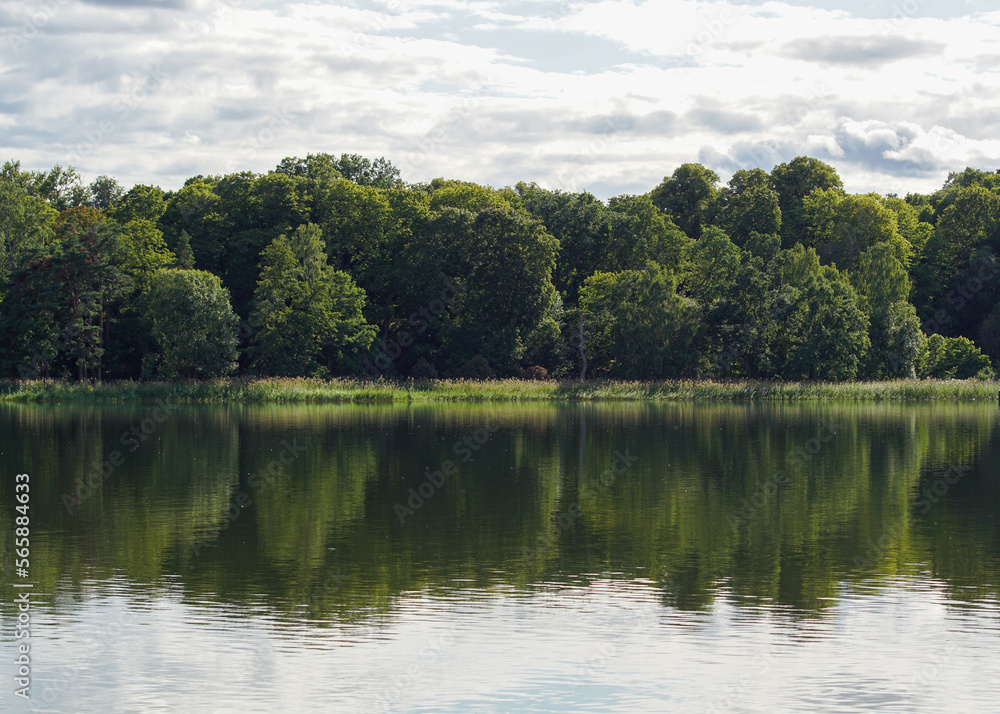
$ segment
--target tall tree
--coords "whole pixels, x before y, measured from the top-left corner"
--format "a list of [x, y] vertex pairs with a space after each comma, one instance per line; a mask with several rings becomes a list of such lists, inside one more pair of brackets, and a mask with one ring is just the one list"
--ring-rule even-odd
[[362, 311], [366, 295], [345, 272], [332, 270], [328, 264], [320, 229], [310, 224], [300, 226], [290, 235], [280, 235], [263, 251], [261, 273], [254, 296], [255, 308], [252, 323], [257, 327], [251, 341], [252, 366], [263, 373], [284, 376], [312, 376], [355, 371], [359, 363], [357, 354], [371, 345], [376, 329], [365, 321]]
[[734, 174], [727, 187], [720, 192], [715, 207], [715, 221], [730, 237], [736, 244], [743, 247], [753, 233], [766, 234], [777, 233], [781, 226], [782, 216], [779, 204], [779, 196], [771, 187], [770, 177], [761, 169], [757, 168], [752, 170], [739, 170]]
[[598, 273], [588, 278], [581, 289], [580, 302], [586, 333], [585, 346], [588, 361], [592, 370], [610, 377], [631, 379], [677, 377], [695, 372], [699, 365], [698, 337], [699, 327], [697, 304], [678, 296], [674, 277], [653, 263], [644, 270], [613, 273]]
[[22, 266], [24, 260], [36, 249], [40, 248], [53, 238], [55, 221], [58, 214], [40, 197], [30, 195], [26, 188], [10, 178], [0, 176], [0, 295], [2, 295], [2, 286], [9, 274]]
[[800, 156], [787, 163], [779, 164], [772, 169], [771, 176], [772, 187], [777, 194], [782, 215], [782, 228], [781, 233], [784, 247], [790, 247], [799, 242], [806, 243], [805, 226], [808, 220], [802, 211], [804, 199], [816, 190], [843, 190], [843, 183], [836, 171], [832, 166], [811, 157]]
[[102, 378], [102, 356], [105, 350], [108, 304], [124, 286], [125, 278], [110, 260], [116, 251], [117, 240], [109, 224], [99, 222], [83, 225], [72, 216], [61, 225], [56, 242], [47, 250], [38, 252], [14, 273], [10, 293], [4, 301], [4, 326], [8, 342], [7, 351], [13, 366], [27, 366], [29, 373], [49, 376], [60, 364], [81, 380]]
[[167, 380], [186, 379], [207, 379], [228, 376], [236, 370], [238, 353], [237, 346], [237, 332], [238, 320], [231, 307], [228, 293], [217, 276], [202, 270], [164, 269], [152, 276], [148, 305], [152, 334], [158, 349], [158, 372], [160, 377]]
[[671, 215], [679, 227], [690, 237], [696, 239], [701, 237], [702, 228], [707, 222], [712, 212], [714, 203], [718, 194], [719, 175], [700, 164], [687, 163], [677, 168], [670, 177], [665, 177], [662, 183], [651, 192], [650, 196], [654, 204]]

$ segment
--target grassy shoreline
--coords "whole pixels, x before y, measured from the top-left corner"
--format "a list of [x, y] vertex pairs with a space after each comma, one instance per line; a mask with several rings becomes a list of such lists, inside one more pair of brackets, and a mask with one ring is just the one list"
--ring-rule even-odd
[[445, 380], [423, 381], [379, 381], [288, 379], [235, 379], [200, 382], [169, 383], [111, 382], [96, 385], [53, 381], [0, 382], [0, 402], [136, 402], [145, 401], [273, 403], [464, 402], [593, 401], [840, 401], [997, 401], [999, 382], [972, 380], [906, 380], [844, 383], [743, 381], [735, 382], [695, 381], [691, 380], [635, 382], [595, 381], [531, 381], [514, 379], [482, 381]]

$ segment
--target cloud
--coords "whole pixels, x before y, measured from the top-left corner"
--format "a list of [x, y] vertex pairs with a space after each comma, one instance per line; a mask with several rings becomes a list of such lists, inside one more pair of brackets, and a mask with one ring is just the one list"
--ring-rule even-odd
[[913, 58], [931, 59], [941, 54], [945, 48], [944, 43], [927, 40], [916, 40], [903, 37], [873, 35], [858, 37], [847, 36], [835, 37], [812, 37], [800, 38], [785, 44], [782, 49], [783, 53], [794, 59], [831, 64], [855, 65], [869, 67], [877, 66], [890, 62]]
[[924, 3], [907, 19], [868, 18], [799, 3], [680, 0], [669, 3], [598, 0], [565, 3], [438, 0], [360, 0], [347, 4], [261, 0], [64, 0], [7, 0], [0, 11], [0, 108], [0, 151], [34, 169], [70, 161], [87, 177], [113, 173], [124, 183], [153, 182], [175, 189], [190, 175], [238, 168], [265, 172], [287, 155], [343, 151], [390, 158], [414, 183], [442, 175], [501, 185], [527, 180], [562, 188], [590, 189], [600, 196], [650, 189], [682, 162], [701, 161], [721, 174], [810, 154], [836, 165], [851, 190], [926, 191], [939, 187], [950, 169], [999, 166], [1000, 80], [993, 59], [999, 14], [943, 18], [923, 15]]

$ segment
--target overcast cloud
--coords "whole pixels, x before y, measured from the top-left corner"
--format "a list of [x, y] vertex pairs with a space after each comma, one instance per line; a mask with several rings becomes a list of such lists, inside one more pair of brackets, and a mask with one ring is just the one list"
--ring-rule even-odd
[[388, 157], [411, 183], [445, 175], [503, 187], [526, 179], [550, 188], [591, 191], [600, 197], [648, 191], [682, 162], [701, 161], [727, 179], [736, 168], [765, 167], [806, 153], [835, 165], [850, 191], [933, 191], [950, 171], [967, 167], [1000, 169], [1000, 13], [978, 2], [731, 2], [598, 0], [587, 2], [395, 0], [333, 4], [218, 0], [0, 0], [0, 128], [4, 156], [36, 170], [57, 163], [75, 165], [87, 180], [109, 173], [126, 185], [145, 181], [176, 189], [188, 176], [242, 170], [269, 171], [285, 156], [345, 152]]

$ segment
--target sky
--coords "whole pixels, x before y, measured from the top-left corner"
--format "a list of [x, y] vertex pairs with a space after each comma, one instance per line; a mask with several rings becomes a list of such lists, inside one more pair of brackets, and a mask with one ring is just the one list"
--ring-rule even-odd
[[499, 187], [526, 181], [561, 191], [589, 191], [600, 198], [650, 191], [683, 162], [700, 162], [727, 180], [737, 168], [771, 167], [803, 154], [833, 164], [850, 192], [930, 192], [940, 187], [952, 169], [1000, 169], [1000, 10], [993, 0], [815, 0], [759, 1], [519, 0], [508, 2], [441, 0], [359, 0], [342, 3], [259, 0], [0, 0], [0, 160], [19, 160], [25, 170], [74, 165], [86, 181], [106, 173], [127, 187], [140, 182], [176, 190], [190, 175], [272, 170], [283, 157], [346, 152], [390, 159], [408, 183], [453, 177]]

